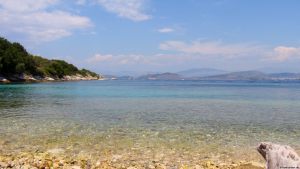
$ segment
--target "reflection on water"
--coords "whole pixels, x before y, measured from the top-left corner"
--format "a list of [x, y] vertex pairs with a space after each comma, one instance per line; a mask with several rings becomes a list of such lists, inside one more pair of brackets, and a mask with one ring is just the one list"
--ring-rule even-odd
[[66, 149], [69, 154], [77, 154], [83, 151], [98, 155], [106, 151], [112, 151], [119, 154], [125, 153], [131, 153], [146, 159], [158, 152], [163, 152], [173, 157], [177, 157], [182, 159], [191, 157], [204, 158], [218, 155], [221, 159], [235, 156], [249, 158], [249, 151], [255, 152], [253, 148], [261, 141], [270, 141], [290, 144], [297, 148], [300, 148], [300, 106], [299, 102], [300, 96], [300, 84], [294, 83], [219, 83], [215, 82], [175, 81], [170, 82], [160, 81], [92, 81], [90, 82], [48, 83], [38, 84], [0, 85], [0, 154], [22, 151], [44, 151], [51, 148], [60, 147]]

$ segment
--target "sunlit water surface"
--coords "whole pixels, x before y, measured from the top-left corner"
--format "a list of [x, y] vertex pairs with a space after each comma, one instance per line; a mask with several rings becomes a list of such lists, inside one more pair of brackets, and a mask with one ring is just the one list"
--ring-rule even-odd
[[0, 85], [0, 154], [27, 152], [41, 152], [56, 148], [64, 149], [68, 155], [76, 156], [83, 153], [92, 158], [107, 154], [117, 154], [126, 155], [133, 160], [138, 159], [173, 158], [177, 160], [212, 158], [226, 159], [231, 158], [249, 159], [258, 157], [254, 148], [260, 141], [269, 141], [292, 145], [295, 149], [300, 149], [300, 83], [242, 82], [211, 82], [189, 81], [83, 81], [81, 82], [68, 82]]

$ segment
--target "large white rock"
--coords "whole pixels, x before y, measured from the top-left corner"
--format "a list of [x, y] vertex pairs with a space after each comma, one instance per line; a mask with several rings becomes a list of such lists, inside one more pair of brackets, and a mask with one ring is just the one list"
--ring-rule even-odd
[[6, 82], [10, 82], [5, 78], [0, 76], [0, 82], [4, 82], [5, 83]]
[[289, 146], [285, 145], [281, 145], [268, 142], [262, 142], [257, 148], [258, 151], [263, 157], [266, 161], [266, 165], [267, 169], [284, 169], [288, 168], [289, 169], [293, 169], [300, 168], [300, 159], [298, 155], [295, 151], [294, 149], [293, 149]]

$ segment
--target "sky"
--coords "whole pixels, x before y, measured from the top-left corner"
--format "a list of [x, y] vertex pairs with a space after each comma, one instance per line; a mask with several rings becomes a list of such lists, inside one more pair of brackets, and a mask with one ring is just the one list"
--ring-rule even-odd
[[16, 41], [22, 43], [30, 53], [52, 59], [63, 59], [81, 68], [87, 68], [102, 74], [106, 74], [126, 72], [175, 72], [195, 68], [215, 68], [230, 71], [259, 70], [269, 72], [300, 72], [300, 0], [294, 0], [164, 0], [0, 0], [0, 36], [4, 37], [11, 41]]

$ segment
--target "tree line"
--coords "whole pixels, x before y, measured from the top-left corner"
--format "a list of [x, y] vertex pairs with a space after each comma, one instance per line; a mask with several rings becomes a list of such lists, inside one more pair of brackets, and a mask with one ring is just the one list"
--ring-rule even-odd
[[79, 74], [83, 76], [91, 75], [92, 76], [97, 76], [99, 75], [88, 70], [84, 69], [79, 70], [77, 67], [62, 60], [50, 60], [39, 56], [35, 56], [28, 53], [24, 47], [19, 43], [15, 42], [11, 43], [7, 39], [0, 37], [0, 74], [9, 76], [10, 75], [22, 74], [26, 74], [44, 77], [49, 76], [59, 78], [61, 78], [67, 75], [74, 75]]

